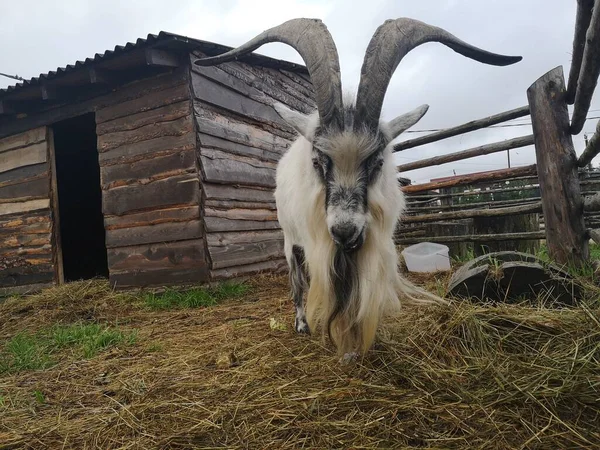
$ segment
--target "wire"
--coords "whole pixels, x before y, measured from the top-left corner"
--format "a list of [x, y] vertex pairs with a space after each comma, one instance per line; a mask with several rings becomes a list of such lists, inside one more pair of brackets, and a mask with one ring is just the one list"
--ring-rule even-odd
[[0, 76], [2, 76], [13, 79], [20, 81], [24, 81], [25, 80], [21, 77], [17, 75], [11, 75], [0, 72]]

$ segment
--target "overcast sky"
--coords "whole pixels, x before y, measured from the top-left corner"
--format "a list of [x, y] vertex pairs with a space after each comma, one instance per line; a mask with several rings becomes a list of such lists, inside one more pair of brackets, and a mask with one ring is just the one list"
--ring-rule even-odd
[[[464, 57], [437, 43], [425, 44], [412, 51], [400, 64], [391, 82], [384, 104], [384, 118], [389, 119], [425, 103], [430, 105], [429, 112], [411, 131], [445, 128], [528, 104], [525, 91], [536, 79], [555, 67], [562, 65], [567, 78], [570, 66], [576, 7], [576, 1], [554, 0], [375, 0], [359, 1], [337, 0], [236, 0], [120, 1], [112, 0], [90, 1], [77, 0], [16, 2], [1, 0], [0, 29], [0, 71], [29, 78], [137, 39], [162, 30], [232, 46], [236, 46], [260, 32], [291, 18], [310, 17], [322, 19], [334, 37], [340, 56], [344, 89], [356, 89], [365, 49], [374, 31], [386, 18], [411, 17], [446, 29], [461, 39], [490, 51], [524, 57], [522, 62], [506, 67], [487, 66]], [[532, 133], [531, 127], [526, 125], [482, 130], [402, 152], [397, 155], [398, 164]], [[425, 182], [432, 178], [507, 167], [507, 158], [506, 152], [404, 173], [415, 182]], [[263, 54], [296, 62], [303, 62], [294, 50], [282, 44], [268, 44], [257, 51]], [[512, 167], [535, 162], [533, 146], [510, 151]], [[575, 151], [580, 155], [584, 146], [583, 133], [593, 134], [597, 119], [587, 121], [583, 132], [574, 137]], [[600, 117], [600, 95], [596, 93], [588, 117]], [[398, 140], [420, 136], [424, 133], [412, 132], [401, 136]], [[0, 76], [0, 88], [15, 83]], [[529, 124], [529, 117], [511, 122]]]

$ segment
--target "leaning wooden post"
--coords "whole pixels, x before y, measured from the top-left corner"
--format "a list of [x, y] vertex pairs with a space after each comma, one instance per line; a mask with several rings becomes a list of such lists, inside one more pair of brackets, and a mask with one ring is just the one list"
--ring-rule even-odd
[[546, 73], [530, 86], [527, 92], [532, 122], [537, 163], [537, 168], [545, 225], [546, 240], [550, 257], [559, 264], [572, 264], [579, 266], [589, 258], [589, 248], [583, 216], [583, 206], [577, 168], [577, 159], [569, 129], [570, 125], [566, 100], [566, 91], [562, 65]]

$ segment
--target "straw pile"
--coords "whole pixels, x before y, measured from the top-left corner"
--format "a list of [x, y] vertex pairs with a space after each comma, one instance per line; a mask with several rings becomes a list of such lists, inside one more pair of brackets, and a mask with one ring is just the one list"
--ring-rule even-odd
[[53, 289], [29, 298], [10, 300], [0, 306], [0, 346], [20, 331], [32, 333], [57, 323], [112, 323], [125, 333], [136, 330], [136, 341], [111, 347], [87, 360], [68, 350], [59, 354], [56, 364], [47, 369], [0, 373], [0, 448], [136, 448], [362, 448], [495, 449], [534, 448], [553, 449], [596, 448], [600, 446], [600, 309], [591, 300], [587, 306], [561, 310], [547, 310], [521, 306], [489, 307], [458, 303], [446, 307], [413, 309], [384, 326], [376, 348], [368, 358], [354, 366], [341, 366], [327, 343], [293, 333], [293, 309], [287, 297], [286, 278], [264, 278], [253, 282], [246, 296], [213, 307], [159, 311], [150, 310], [131, 295], [115, 294], [102, 282], [78, 283]]

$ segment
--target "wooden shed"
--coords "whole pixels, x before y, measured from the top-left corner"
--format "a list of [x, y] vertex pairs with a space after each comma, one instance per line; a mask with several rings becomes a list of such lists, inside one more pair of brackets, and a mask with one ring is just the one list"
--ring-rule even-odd
[[226, 52], [229, 47], [163, 32], [39, 76], [0, 91], [0, 293], [26, 291], [57, 283], [100, 276], [107, 277], [117, 288], [200, 283], [285, 269], [282, 234], [278, 224], [273, 194], [276, 163], [295, 137], [294, 131], [283, 122], [271, 106], [276, 100], [306, 114], [316, 107], [306, 67], [254, 54], [217, 67], [198, 67], [192, 65], [194, 58]]

